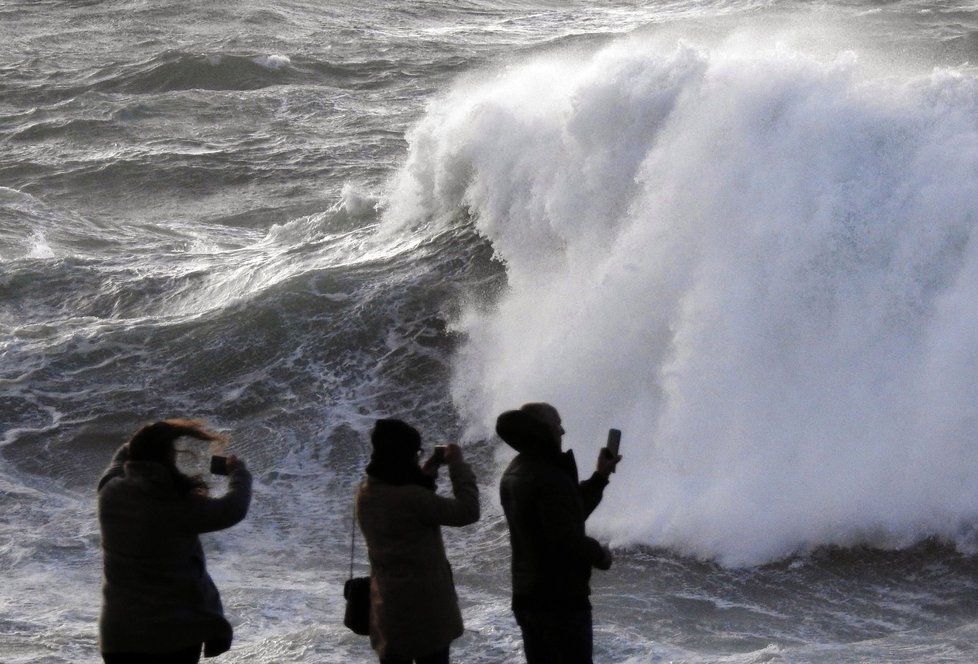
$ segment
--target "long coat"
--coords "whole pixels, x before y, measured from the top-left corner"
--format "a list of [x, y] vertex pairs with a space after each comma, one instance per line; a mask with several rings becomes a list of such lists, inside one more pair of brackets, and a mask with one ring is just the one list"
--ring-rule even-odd
[[464, 631], [450, 566], [445, 551], [440, 526], [465, 526], [479, 519], [479, 498], [474, 474], [466, 463], [459, 461], [448, 466], [455, 498], [442, 497], [430, 490], [417, 485], [392, 485], [370, 475], [359, 487], [356, 498], [357, 520], [366, 540], [371, 570], [371, 645], [380, 657], [421, 657], [443, 650]]
[[230, 647], [232, 628], [224, 617], [219, 594], [208, 573], [198, 534], [227, 528], [242, 520], [247, 512], [251, 495], [251, 476], [243, 465], [230, 474], [228, 492], [220, 498], [179, 494], [167, 469], [157, 462], [126, 461], [128, 446], [122, 446], [99, 483], [98, 516], [101, 530], [104, 564], [102, 608], [99, 621], [99, 643], [102, 653], [164, 653], [207, 642], [209, 655]]

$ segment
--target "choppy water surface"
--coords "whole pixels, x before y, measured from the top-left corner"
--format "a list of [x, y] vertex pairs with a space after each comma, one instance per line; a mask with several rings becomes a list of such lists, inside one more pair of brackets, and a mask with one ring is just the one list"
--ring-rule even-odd
[[364, 434], [378, 415], [403, 416], [419, 424], [429, 443], [460, 438], [484, 488], [484, 519], [447, 537], [468, 631], [453, 650], [461, 662], [521, 662], [520, 640], [509, 611], [507, 535], [496, 500], [496, 481], [509, 454], [491, 434], [496, 413], [533, 399], [557, 404], [582, 468], [588, 469], [609, 425], [624, 429], [623, 463], [588, 529], [616, 546], [617, 564], [594, 579], [596, 662], [972, 662], [978, 647], [975, 560], [978, 471], [978, 346], [976, 221], [978, 156], [977, 12], [968, 3], [492, 2], [441, 3], [12, 2], [0, 6], [0, 368], [0, 567], [0, 662], [94, 662], [100, 562], [92, 485], [116, 446], [144, 420], [194, 414], [227, 431], [257, 475], [255, 505], [245, 524], [206, 539], [212, 571], [237, 630], [233, 662], [342, 662], [372, 660], [367, 644], [340, 626], [342, 580], [348, 572], [351, 494], [369, 452]]

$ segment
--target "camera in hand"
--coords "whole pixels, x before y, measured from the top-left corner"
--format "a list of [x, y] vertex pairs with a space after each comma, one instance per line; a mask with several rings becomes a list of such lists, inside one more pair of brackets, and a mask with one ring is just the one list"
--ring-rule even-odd
[[212, 456], [210, 463], [210, 473], [216, 475], [228, 475], [227, 461], [227, 457], [223, 456]]
[[609, 430], [606, 446], [606, 450], [608, 451], [610, 458], [615, 458], [619, 455], [619, 451], [621, 438], [621, 431], [613, 428]]
[[432, 457], [433, 461], [438, 464], [441, 465], [445, 463], [445, 457], [447, 446], [439, 445], [434, 447]]

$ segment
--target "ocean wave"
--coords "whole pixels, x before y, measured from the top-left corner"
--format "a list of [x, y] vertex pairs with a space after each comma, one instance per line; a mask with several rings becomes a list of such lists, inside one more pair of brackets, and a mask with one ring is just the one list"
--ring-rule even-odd
[[192, 90], [231, 91], [248, 91], [283, 85], [310, 85], [372, 88], [392, 81], [400, 66], [395, 62], [383, 59], [336, 63], [286, 54], [267, 54], [255, 55], [216, 53], [202, 54], [179, 51], [167, 51], [138, 62], [107, 66], [91, 76], [96, 82], [86, 89], [102, 92], [137, 94], [157, 93]]
[[935, 533], [955, 540], [978, 513], [978, 499], [965, 488], [978, 482], [978, 469], [967, 450], [976, 433], [977, 324], [966, 299], [978, 286], [974, 174], [978, 168], [978, 81], [965, 69], [877, 78], [850, 52], [826, 60], [773, 44], [769, 50], [734, 40], [708, 49], [638, 37], [592, 52], [545, 56], [481, 81], [474, 77], [442, 97], [409, 135], [410, 149], [384, 220], [391, 229], [441, 223], [465, 208], [506, 266], [509, 288], [492, 311], [464, 311], [456, 327], [468, 339], [455, 361], [455, 403], [476, 437], [489, 434], [496, 413], [528, 400], [551, 400], [561, 409], [570, 437], [590, 457], [610, 425], [624, 429], [624, 462], [603, 508], [600, 531], [618, 544], [647, 543], [733, 564], [757, 563], [827, 544], [903, 546]]
[[[410, 413], [423, 422], [451, 422], [446, 359], [454, 339], [444, 331], [444, 306], [459, 294], [459, 282], [445, 278], [455, 270], [464, 276], [476, 251], [458, 257], [459, 236], [409, 239], [376, 234], [376, 201], [350, 187], [334, 209], [277, 224], [232, 248], [213, 241], [209, 229], [172, 228], [164, 243], [129, 237], [123, 252], [105, 251], [95, 258], [76, 254], [69, 237], [50, 242], [50, 255], [29, 254], [26, 247], [7, 261], [0, 285], [0, 351], [6, 359], [0, 380], [14, 386], [21, 376], [30, 376], [30, 389], [7, 390], [4, 412], [30, 428], [10, 430], [6, 456], [24, 470], [35, 473], [57, 449], [40, 443], [45, 438], [69, 437], [84, 469], [96, 468], [105, 449], [103, 441], [80, 442], [80, 434], [69, 434], [60, 426], [79, 427], [121, 437], [134, 420], [188, 410], [269, 432], [265, 438], [244, 437], [244, 450], [277, 468], [276, 456], [287, 453], [309, 464], [324, 455], [353, 473], [331, 448], [351, 425], [360, 432], [375, 412]], [[10, 191], [9, 198], [23, 206], [37, 205], [33, 198]], [[71, 414], [63, 426], [53, 410]], [[287, 433], [299, 435], [299, 443], [279, 439]], [[330, 410], [329, 426], [321, 422], [323, 408]], [[36, 218], [54, 217], [42, 205]]]
[[142, 62], [104, 68], [97, 76], [100, 80], [95, 89], [102, 91], [137, 93], [161, 92], [196, 89], [213, 90], [252, 90], [287, 83], [294, 78], [290, 73], [290, 62], [282, 56], [258, 56], [207, 54], [198, 54], [176, 51], [162, 53]]

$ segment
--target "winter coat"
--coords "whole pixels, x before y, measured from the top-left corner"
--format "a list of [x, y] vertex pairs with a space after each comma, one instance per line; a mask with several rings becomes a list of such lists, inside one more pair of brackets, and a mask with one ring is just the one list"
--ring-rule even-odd
[[366, 540], [371, 572], [371, 645], [380, 657], [422, 657], [445, 649], [464, 632], [450, 565], [446, 556], [440, 526], [463, 526], [476, 522], [479, 517], [479, 500], [475, 477], [468, 464], [458, 461], [448, 467], [455, 498], [441, 497], [431, 490], [415, 484], [394, 485], [369, 475], [358, 488], [356, 499], [357, 520]]
[[519, 453], [504, 472], [500, 485], [500, 498], [509, 528], [512, 554], [513, 609], [518, 610], [569, 610], [590, 609], [590, 578], [592, 567], [607, 569], [609, 562], [601, 545], [585, 534], [585, 520], [598, 505], [609, 480], [596, 473], [579, 484], [577, 467], [572, 451], [560, 452], [546, 426], [521, 411], [508, 411], [497, 420], [497, 434]]
[[151, 653], [172, 652], [205, 642], [205, 654], [212, 656], [229, 649], [233, 630], [224, 617], [219, 593], [206, 570], [205, 559], [198, 534], [228, 528], [245, 518], [251, 498], [251, 476], [243, 465], [231, 472], [227, 494], [219, 498], [179, 493], [168, 470], [161, 464], [149, 461], [127, 461], [128, 447], [123, 445], [98, 484], [98, 512], [104, 560], [102, 593], [103, 601], [99, 624], [99, 643], [101, 651], [107, 653]]

